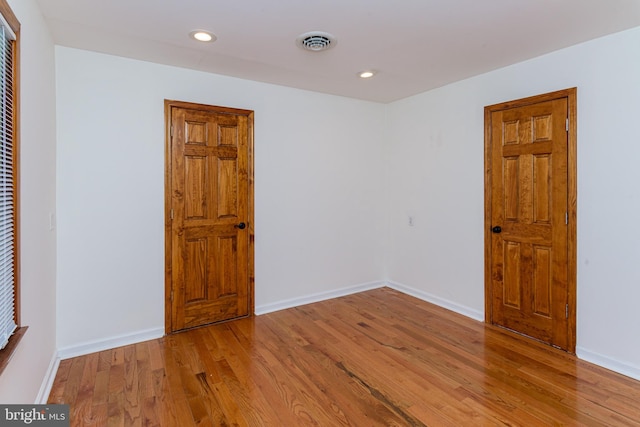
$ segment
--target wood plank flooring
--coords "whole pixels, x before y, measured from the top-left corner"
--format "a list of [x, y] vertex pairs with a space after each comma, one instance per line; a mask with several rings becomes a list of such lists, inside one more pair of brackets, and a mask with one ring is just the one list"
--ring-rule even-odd
[[375, 290], [251, 318], [196, 329], [154, 340], [62, 361], [48, 402], [71, 404], [71, 425], [76, 426], [358, 426], [640, 426], [640, 382], [584, 362], [563, 352], [491, 326], [464, 317], [387, 288]]

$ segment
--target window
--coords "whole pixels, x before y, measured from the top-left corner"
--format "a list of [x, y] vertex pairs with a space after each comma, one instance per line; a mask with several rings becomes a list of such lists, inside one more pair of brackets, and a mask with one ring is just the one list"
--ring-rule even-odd
[[18, 304], [17, 255], [17, 135], [16, 121], [17, 105], [17, 48], [19, 29], [19, 23], [5, 0], [0, 0], [0, 51], [0, 350], [0, 370], [4, 367], [24, 328], [18, 328], [19, 322]]

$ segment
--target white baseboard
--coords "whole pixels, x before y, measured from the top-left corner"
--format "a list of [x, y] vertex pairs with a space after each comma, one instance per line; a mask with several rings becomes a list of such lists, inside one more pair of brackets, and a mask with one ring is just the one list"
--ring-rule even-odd
[[[425, 292], [393, 281], [378, 281], [352, 286], [331, 291], [312, 294], [302, 297], [285, 300], [274, 303], [256, 306], [255, 314], [259, 315], [353, 294], [383, 287], [388, 287], [479, 321], [484, 321], [484, 313]], [[164, 335], [164, 328], [155, 328], [100, 340], [92, 341], [59, 349], [53, 356], [36, 399], [36, 404], [45, 404], [49, 395], [61, 360], [158, 338]], [[578, 346], [576, 352], [578, 358], [629, 377], [640, 381], [640, 367], [629, 364]]]
[[55, 352], [50, 363], [37, 396], [36, 399], [35, 404], [46, 404], [54, 382], [58, 369], [60, 363], [60, 359], [57, 352]]
[[295, 307], [353, 294], [386, 286], [386, 282], [380, 281], [378, 282], [371, 282], [330, 291], [312, 294], [297, 298], [289, 299], [273, 303], [261, 305], [255, 307], [255, 314], [260, 315]]
[[[388, 281], [387, 286], [398, 291], [445, 308], [479, 321], [484, 321], [484, 313], [452, 302], [433, 295], [393, 281]], [[578, 346], [576, 350], [576, 356], [580, 359], [621, 374], [640, 381], [640, 367], [625, 363], [610, 357], [596, 353]]]
[[385, 285], [400, 292], [410, 295], [422, 300], [439, 306], [479, 321], [484, 321], [484, 313], [480, 311], [450, 301], [431, 294], [411, 287], [406, 285], [391, 281], [387, 281]]
[[154, 328], [114, 337], [82, 343], [81, 344], [65, 347], [58, 350], [58, 356], [60, 360], [66, 359], [105, 350], [159, 338], [164, 336], [164, 328]]
[[629, 377], [640, 381], [640, 367], [625, 363], [619, 361], [604, 355], [599, 354], [578, 346], [576, 349], [576, 355], [581, 359]]

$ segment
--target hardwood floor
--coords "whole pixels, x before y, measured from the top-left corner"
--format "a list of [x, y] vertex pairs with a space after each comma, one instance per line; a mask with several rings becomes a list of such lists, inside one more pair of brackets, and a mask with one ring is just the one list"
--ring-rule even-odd
[[571, 355], [502, 330], [469, 319], [395, 291], [385, 288], [251, 318], [200, 328], [154, 340], [62, 361], [48, 402], [71, 404], [71, 425], [80, 426], [323, 426], [468, 426], [493, 425], [526, 426], [576, 425], [601, 426], [640, 426], [640, 382], [576, 359]]

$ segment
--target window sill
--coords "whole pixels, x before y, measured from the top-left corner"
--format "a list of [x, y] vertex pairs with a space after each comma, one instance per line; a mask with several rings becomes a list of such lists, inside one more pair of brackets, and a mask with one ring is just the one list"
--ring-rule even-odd
[[7, 366], [8, 366], [9, 362], [18, 346], [18, 344], [21, 340], [25, 333], [28, 327], [19, 327], [10, 338], [8, 344], [4, 349], [0, 350], [0, 376]]

